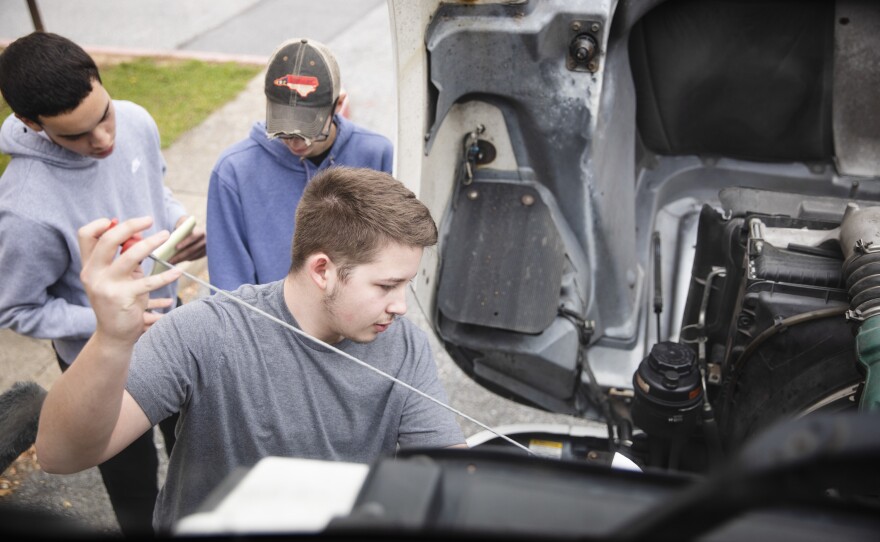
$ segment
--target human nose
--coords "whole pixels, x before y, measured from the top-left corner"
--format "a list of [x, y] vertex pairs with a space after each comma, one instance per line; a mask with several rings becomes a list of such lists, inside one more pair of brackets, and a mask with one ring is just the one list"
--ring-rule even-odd
[[396, 293], [391, 301], [386, 310], [389, 314], [403, 316], [407, 310], [406, 293], [405, 289], [401, 288]]
[[99, 125], [92, 134], [91, 141], [92, 148], [106, 148], [112, 141], [112, 135], [109, 129]]

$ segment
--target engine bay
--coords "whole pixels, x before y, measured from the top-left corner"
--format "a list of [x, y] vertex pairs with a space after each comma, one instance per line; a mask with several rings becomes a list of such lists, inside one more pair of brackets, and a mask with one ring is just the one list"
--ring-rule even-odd
[[[468, 376], [496, 394], [548, 411], [604, 421], [609, 430], [591, 445], [587, 436], [525, 432], [521, 442], [560, 441], [553, 455], [596, 461], [620, 450], [642, 466], [704, 473], [773, 423], [823, 412], [860, 409], [872, 360], [856, 338], [874, 311], [871, 248], [877, 235], [871, 209], [880, 202], [880, 140], [872, 81], [877, 81], [879, 8], [863, 1], [745, 2], [680, 0], [608, 3], [582, 1], [439, 3], [416, 10], [392, 9], [398, 28], [425, 28], [424, 36], [397, 33], [401, 88], [413, 90], [402, 102], [400, 177], [418, 179], [415, 189], [439, 218], [441, 236], [437, 254], [423, 265], [417, 294], [448, 354]], [[501, 444], [487, 434], [480, 445]]]

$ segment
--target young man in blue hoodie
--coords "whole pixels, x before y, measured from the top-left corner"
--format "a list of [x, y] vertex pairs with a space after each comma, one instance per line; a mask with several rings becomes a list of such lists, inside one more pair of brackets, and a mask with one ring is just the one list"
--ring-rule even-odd
[[[187, 217], [184, 209], [162, 182], [165, 169], [157, 126], [146, 110], [131, 102], [110, 100], [93, 59], [75, 43], [56, 34], [36, 32], [12, 42], [0, 57], [0, 91], [13, 112], [0, 127], [0, 151], [13, 157], [0, 180], [0, 271], [4, 281], [0, 294], [0, 326], [31, 337], [51, 339], [62, 371], [66, 371], [96, 329], [96, 318], [79, 276], [82, 269], [77, 234], [78, 228], [100, 217], [110, 216], [125, 219], [149, 214], [157, 219], [149, 232], [173, 229]], [[151, 432], [146, 432], [119, 455], [98, 467], [124, 535], [149, 534], [157, 489], [158, 458]], [[176, 300], [176, 283], [157, 290], [144, 315], [144, 326], [149, 328]], [[200, 258], [205, 252], [204, 232], [199, 229], [179, 244], [175, 262]], [[162, 428], [168, 445], [173, 443], [173, 417]], [[151, 261], [144, 261], [148, 274]]]
[[338, 165], [368, 168], [391, 173], [393, 147], [387, 138], [356, 125], [335, 112], [340, 94], [340, 76], [336, 59], [326, 46], [313, 40], [298, 38], [283, 43], [273, 54], [268, 64], [264, 88], [267, 99], [266, 121], [254, 124], [248, 137], [229, 148], [219, 158], [210, 177], [207, 209], [208, 265], [211, 282], [220, 289], [233, 290], [244, 284], [262, 284], [282, 279], [287, 275], [291, 264], [290, 252], [281, 248], [289, 246], [293, 238], [296, 208], [307, 183], [320, 171]]

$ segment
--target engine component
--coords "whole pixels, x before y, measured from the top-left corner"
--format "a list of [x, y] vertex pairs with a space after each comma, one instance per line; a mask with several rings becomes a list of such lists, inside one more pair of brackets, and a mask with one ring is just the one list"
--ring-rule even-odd
[[666, 341], [654, 345], [649, 355], [642, 362], [633, 377], [634, 397], [632, 407], [632, 416], [634, 424], [650, 435], [670, 438], [691, 430], [699, 416], [699, 408], [703, 395], [700, 375], [693, 350], [686, 346], [677, 343]]
[[574, 34], [568, 47], [568, 53], [566, 61], [566, 65], [569, 70], [576, 71], [594, 72], [598, 71], [599, 39], [599, 33], [602, 28], [601, 22], [597, 20], [590, 21], [584, 20], [575, 20], [570, 23], [569, 29]]
[[594, 37], [588, 34], [580, 34], [573, 39], [569, 47], [569, 65], [571, 69], [595, 71], [596, 67], [594, 60], [598, 49], [598, 45]]
[[860, 402], [860, 409], [867, 411], [880, 411], [880, 364], [880, 327], [880, 318], [874, 317], [863, 323], [860, 327], [856, 340], [857, 349], [859, 360], [866, 370], [866, 379]]
[[[706, 390], [717, 414], [720, 433], [727, 449], [735, 449], [748, 437], [776, 420], [822, 409], [829, 410], [855, 407], [854, 398], [862, 378], [856, 366], [852, 325], [843, 316], [850, 305], [841, 270], [843, 259], [834, 235], [829, 234], [840, 224], [830, 221], [761, 215], [726, 217], [707, 205], [701, 215], [690, 290], [682, 330], [699, 322], [701, 307], [705, 307], [705, 349], [708, 365], [720, 367], [721, 383]], [[726, 272], [712, 281], [708, 302], [704, 303], [703, 297], [707, 276], [718, 267]], [[813, 238], [824, 241], [816, 245], [804, 241]]]
[[856, 204], [848, 204], [841, 227], [840, 244], [846, 258], [843, 271], [851, 301], [851, 310], [847, 313], [849, 317], [861, 323], [856, 340], [859, 361], [866, 370], [866, 380], [860, 405], [863, 410], [880, 410], [880, 367], [875, 367], [880, 361], [878, 330], [880, 323], [880, 278], [880, 233], [877, 226], [880, 221], [880, 207], [868, 207], [861, 210]]

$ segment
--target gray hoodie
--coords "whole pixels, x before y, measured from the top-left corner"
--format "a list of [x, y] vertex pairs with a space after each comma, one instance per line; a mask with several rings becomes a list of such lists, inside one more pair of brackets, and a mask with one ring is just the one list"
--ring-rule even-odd
[[[101, 217], [125, 219], [148, 215], [154, 217], [154, 225], [145, 235], [161, 229], [171, 229], [186, 212], [163, 184], [165, 165], [161, 152], [158, 128], [146, 110], [132, 102], [114, 101], [116, 116], [115, 152], [103, 159], [85, 157], [67, 150], [32, 130], [12, 115], [0, 127], [0, 152], [11, 155], [12, 159], [0, 181], [0, 326], [30, 337], [52, 339], [61, 359], [71, 363], [95, 329], [96, 320], [79, 277], [82, 265], [76, 231], [89, 222]], [[152, 293], [153, 297], [176, 297], [176, 284]], [[152, 261], [143, 262], [145, 274], [150, 272]]]

